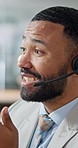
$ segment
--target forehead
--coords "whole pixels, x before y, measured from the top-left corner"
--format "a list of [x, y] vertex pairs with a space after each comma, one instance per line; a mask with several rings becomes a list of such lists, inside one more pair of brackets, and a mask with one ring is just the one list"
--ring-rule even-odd
[[41, 38], [45, 38], [44, 39], [49, 37], [52, 36], [57, 35], [55, 34], [62, 35], [63, 35], [64, 26], [56, 23], [54, 23], [47, 21], [33, 21], [35, 22], [30, 22], [28, 26], [26, 27], [28, 28], [25, 28], [24, 36], [22, 37], [26, 37], [25, 38], [29, 36], [32, 37], [32, 36], [36, 36]]

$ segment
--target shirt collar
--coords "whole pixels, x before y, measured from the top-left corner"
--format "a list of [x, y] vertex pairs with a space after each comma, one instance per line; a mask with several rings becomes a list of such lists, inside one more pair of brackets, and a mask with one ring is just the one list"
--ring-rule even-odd
[[[78, 102], [78, 98], [76, 98], [76, 99], [65, 105], [54, 111], [48, 115], [57, 125], [59, 125], [68, 113]], [[41, 102], [40, 112], [39, 110], [39, 115], [48, 114], [44, 107], [44, 106]]]

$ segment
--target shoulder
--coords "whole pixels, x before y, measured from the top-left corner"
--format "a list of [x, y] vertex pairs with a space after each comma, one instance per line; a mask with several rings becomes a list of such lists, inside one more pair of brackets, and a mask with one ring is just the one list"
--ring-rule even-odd
[[13, 122], [16, 126], [17, 127], [19, 127], [23, 120], [29, 117], [35, 110], [36, 109], [39, 107], [39, 103], [31, 102], [27, 102], [21, 99], [20, 100], [12, 104], [9, 108], [9, 113]]

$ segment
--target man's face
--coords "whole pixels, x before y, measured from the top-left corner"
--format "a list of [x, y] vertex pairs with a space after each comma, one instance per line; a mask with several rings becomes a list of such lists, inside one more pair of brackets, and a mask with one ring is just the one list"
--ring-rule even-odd
[[37, 82], [53, 79], [61, 76], [65, 74], [67, 74], [67, 57], [65, 53], [66, 45], [67, 41], [65, 36], [64, 35], [63, 31], [64, 27], [63, 26], [59, 24], [53, 23], [46, 21], [35, 21], [30, 23], [25, 31], [23, 38], [21, 49], [22, 49], [22, 54], [19, 59], [18, 61], [18, 65], [21, 69], [21, 75], [22, 79], [21, 86], [21, 95], [24, 100], [28, 101], [32, 101], [41, 102], [53, 99], [59, 96], [63, 93], [67, 83], [67, 79], [65, 79], [58, 81], [54, 83], [50, 83], [45, 85], [45, 86], [34, 87], [33, 84]]

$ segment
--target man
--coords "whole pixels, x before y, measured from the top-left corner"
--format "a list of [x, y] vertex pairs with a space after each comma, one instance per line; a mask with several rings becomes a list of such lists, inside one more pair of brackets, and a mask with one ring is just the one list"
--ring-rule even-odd
[[[8, 122], [11, 124], [11, 129], [14, 133], [14, 137], [12, 133], [12, 138], [14, 138], [12, 142], [15, 143], [15, 147], [12, 148], [17, 148], [18, 142], [19, 140], [19, 148], [74, 148], [78, 148], [78, 92], [78, 88], [77, 90], [78, 84], [78, 11], [72, 8], [62, 7], [52, 7], [44, 10], [40, 12], [32, 19], [24, 33], [21, 47], [22, 53], [18, 60], [18, 66], [20, 67], [22, 80], [21, 85], [21, 97], [24, 99], [17, 102], [11, 106], [9, 110], [12, 122], [8, 114], [9, 120], [7, 123], [5, 112], [9, 113], [5, 107], [2, 112], [3, 124], [5, 125], [2, 127], [8, 126]], [[42, 118], [39, 117], [44, 115], [48, 117], [43, 120], [48, 124], [50, 119], [50, 125], [48, 129], [44, 130], [44, 123], [42, 128], [39, 127], [42, 122]], [[19, 139], [17, 132], [16, 127], [19, 133]], [[42, 133], [37, 133], [40, 132]]]

